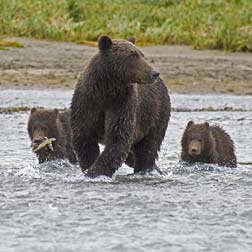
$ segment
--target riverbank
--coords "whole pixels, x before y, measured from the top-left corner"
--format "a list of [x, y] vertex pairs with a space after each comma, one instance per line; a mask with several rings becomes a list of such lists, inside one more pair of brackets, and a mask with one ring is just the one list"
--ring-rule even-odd
[[[141, 47], [149, 62], [155, 66], [161, 72], [161, 76], [166, 82], [170, 91], [178, 93], [198, 93], [202, 94], [211, 93], [228, 93], [246, 95], [252, 95], [252, 58], [250, 53], [227, 53], [222, 51], [208, 50], [193, 50], [186, 46], [153, 46], [149, 47]], [[8, 47], [8, 50], [0, 50], [0, 88], [36, 88], [40, 89], [47, 88], [73, 88], [80, 73], [84, 66], [97, 51], [96, 47], [89, 46], [68, 42], [53, 42], [44, 40], [40, 40], [19, 38], [8, 38], [9, 41], [18, 41], [24, 48]]]

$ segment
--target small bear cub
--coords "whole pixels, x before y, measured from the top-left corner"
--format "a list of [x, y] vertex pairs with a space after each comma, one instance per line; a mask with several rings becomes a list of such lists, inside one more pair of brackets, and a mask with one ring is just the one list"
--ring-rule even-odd
[[28, 133], [30, 138], [33, 151], [36, 155], [38, 159], [39, 163], [57, 159], [68, 159], [72, 163], [77, 163], [77, 158], [72, 145], [72, 141], [70, 123], [70, 111], [60, 112], [56, 109], [40, 109], [32, 108], [30, 114], [28, 124]]
[[237, 162], [235, 153], [234, 148], [234, 144], [230, 136], [223, 129], [216, 125], [210, 126], [208, 122], [197, 124], [192, 121], [189, 121], [185, 130], [182, 137], [181, 144], [182, 148], [181, 159], [184, 161], [191, 163], [197, 162], [217, 164], [221, 166], [233, 167], [237, 167]]

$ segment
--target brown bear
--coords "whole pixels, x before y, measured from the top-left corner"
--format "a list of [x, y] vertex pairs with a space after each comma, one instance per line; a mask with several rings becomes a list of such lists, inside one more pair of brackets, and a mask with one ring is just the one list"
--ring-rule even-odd
[[[28, 124], [28, 132], [32, 143], [32, 147], [36, 154], [40, 163], [51, 160], [60, 159], [68, 159], [72, 163], [77, 163], [77, 158], [72, 145], [71, 135], [70, 120], [70, 111], [60, 112], [56, 109], [52, 110], [43, 109], [39, 109], [33, 108], [30, 113]], [[38, 148], [44, 141], [49, 139], [53, 139], [51, 145], [46, 145], [40, 149]]]
[[[125, 162], [134, 168], [134, 172], [143, 172], [150, 171], [157, 168], [155, 162], [158, 157], [158, 153], [167, 128], [170, 115], [170, 100], [166, 86], [159, 77], [159, 73], [155, 70], [146, 62], [143, 52], [136, 47], [132, 38], [128, 41], [124, 40], [113, 40], [107, 36], [101, 36], [98, 41], [99, 51], [91, 60], [85, 68], [83, 73], [77, 83], [73, 96], [71, 106], [71, 124], [73, 135], [73, 143], [82, 171], [88, 170], [86, 175], [93, 177], [104, 175], [111, 177], [114, 172]], [[100, 154], [98, 142], [103, 143], [105, 147], [104, 151]]]
[[196, 124], [192, 121], [189, 121], [185, 130], [182, 137], [181, 143], [182, 147], [182, 151], [181, 156], [182, 160], [191, 163], [195, 162], [210, 163], [217, 164], [221, 166], [233, 167], [237, 166], [236, 156], [234, 152], [234, 146], [233, 142], [231, 138], [223, 129], [218, 126], [209, 126], [209, 123], [207, 122], [200, 124]]

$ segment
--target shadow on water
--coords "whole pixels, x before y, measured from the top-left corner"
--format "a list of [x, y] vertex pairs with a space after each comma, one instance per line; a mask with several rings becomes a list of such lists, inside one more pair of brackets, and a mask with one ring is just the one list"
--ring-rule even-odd
[[[231, 135], [235, 143], [237, 157], [239, 162], [248, 163], [252, 161], [251, 143], [252, 135], [252, 97], [228, 96], [190, 96], [173, 94], [172, 99], [174, 108], [186, 107], [199, 109], [210, 106], [218, 109], [227, 106], [246, 110], [247, 111], [173, 112], [157, 165], [166, 175], [148, 174], [144, 176], [130, 174], [133, 170], [124, 164], [112, 179], [103, 177], [92, 180], [83, 175], [78, 166], [72, 165], [65, 161], [57, 161], [39, 164], [31, 150], [27, 131], [28, 111], [13, 113], [0, 113], [0, 126], [1, 130], [0, 139], [0, 251], [145, 251], [250, 251], [252, 236], [252, 165], [240, 165], [235, 169], [209, 165], [196, 164], [189, 166], [179, 162], [181, 137], [186, 124], [190, 119], [199, 122], [207, 120], [212, 124], [218, 123]], [[8, 90], [0, 93], [0, 107], [21, 106], [39, 106], [64, 108], [69, 105], [72, 91], [45, 91], [41, 92]]]

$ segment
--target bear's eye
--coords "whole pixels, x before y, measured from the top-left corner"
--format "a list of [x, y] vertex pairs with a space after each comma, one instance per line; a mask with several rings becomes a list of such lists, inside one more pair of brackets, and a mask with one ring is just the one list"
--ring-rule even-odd
[[132, 55], [131, 53], [131, 57], [134, 58], [138, 58], [139, 56], [140, 55], [136, 52], [135, 51]]

